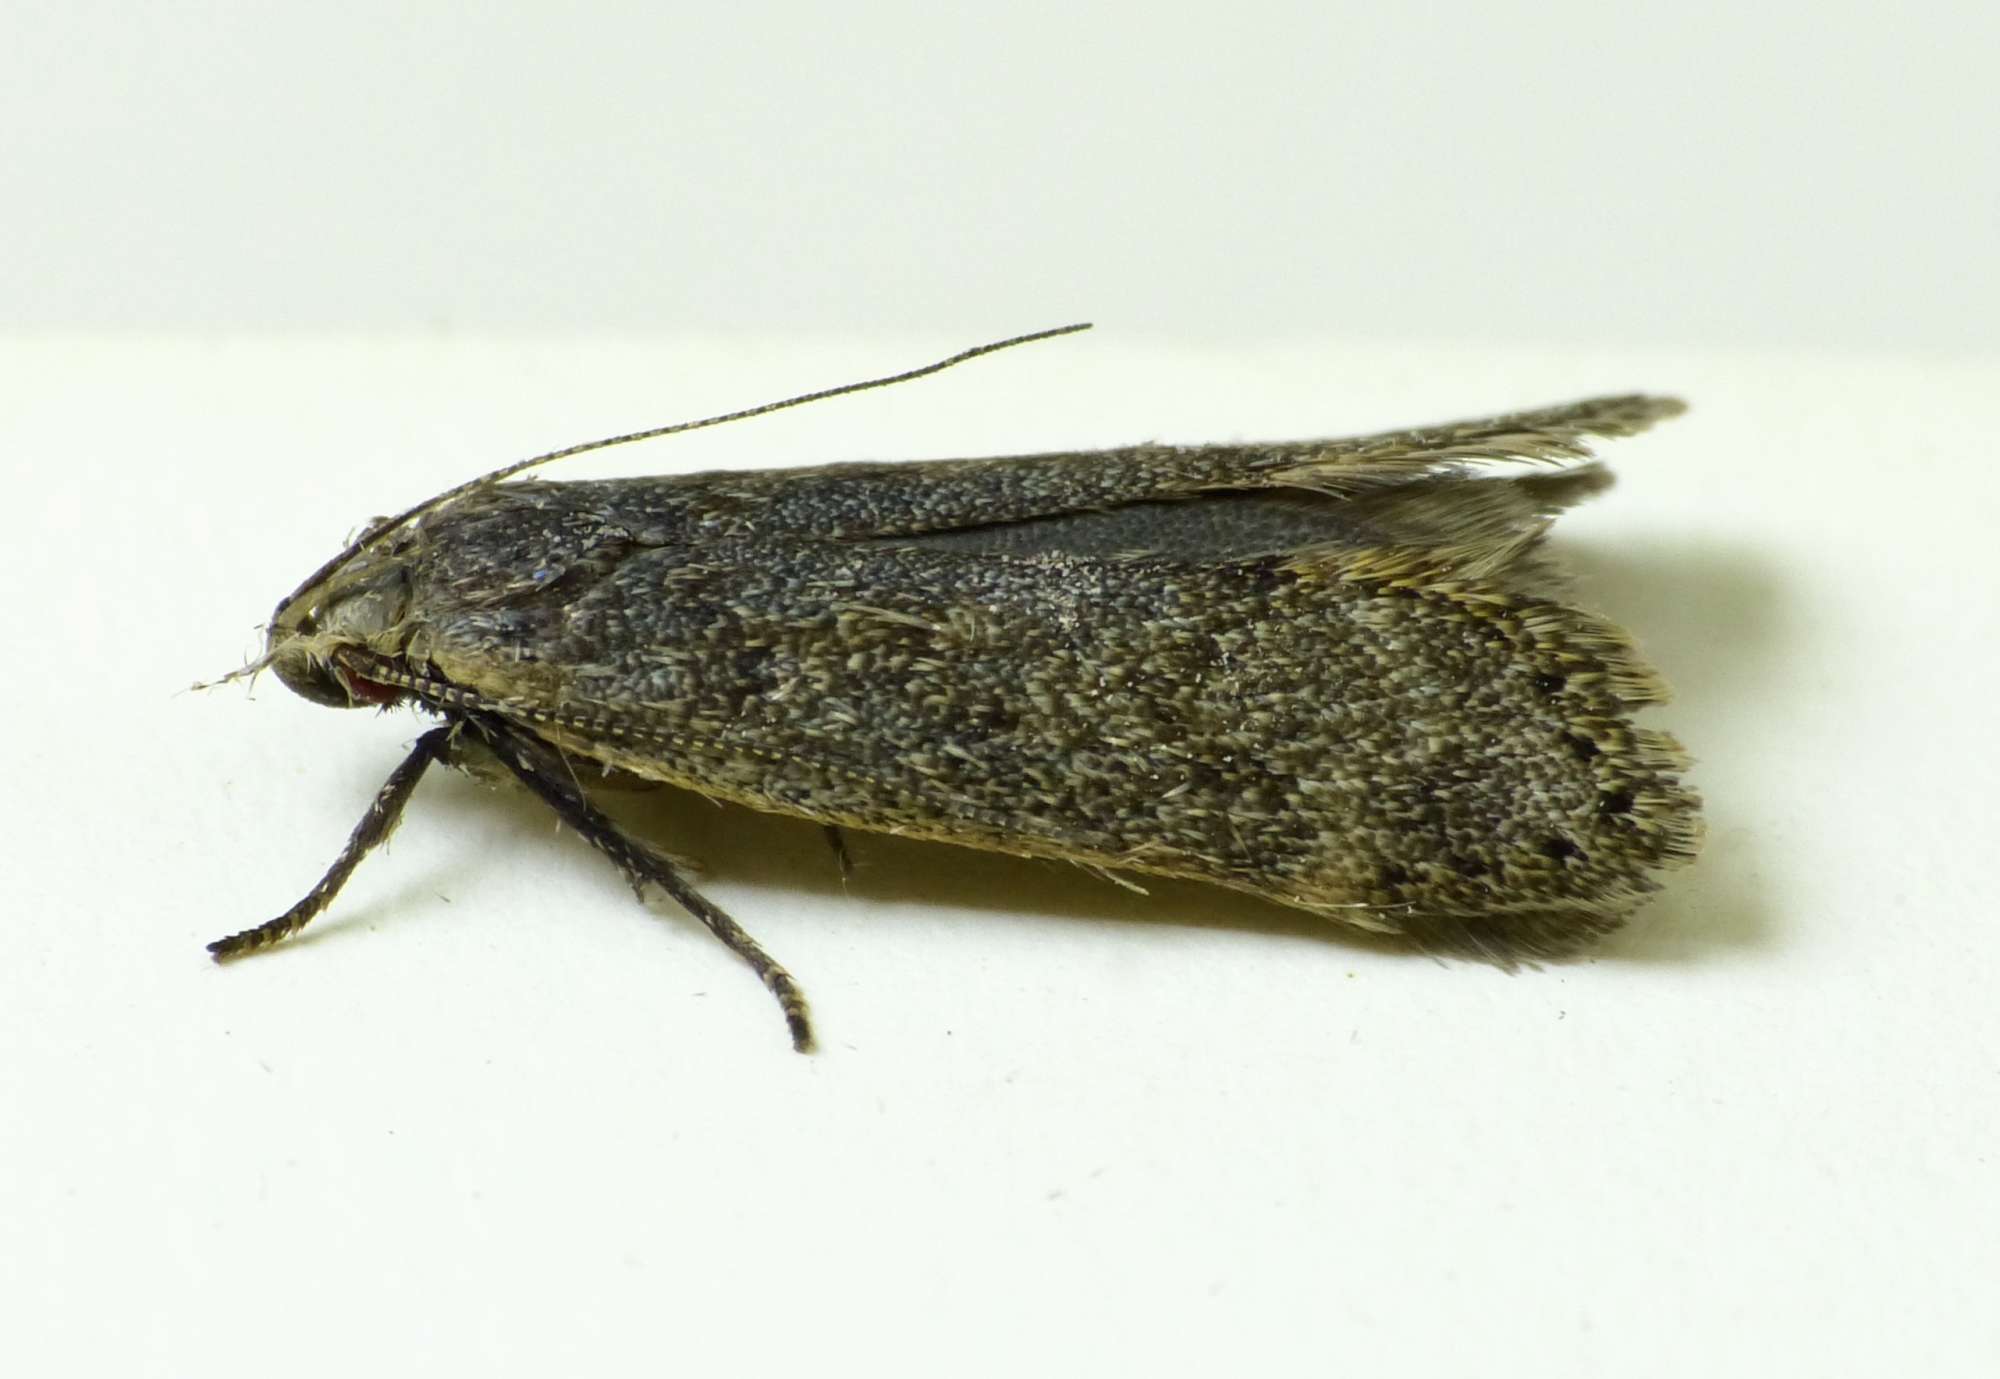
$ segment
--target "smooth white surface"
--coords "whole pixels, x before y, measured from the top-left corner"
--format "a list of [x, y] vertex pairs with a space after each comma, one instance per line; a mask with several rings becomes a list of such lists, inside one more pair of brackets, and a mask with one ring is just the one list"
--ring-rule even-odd
[[0, 439], [12, 514], [0, 622], [13, 665], [0, 1021], [0, 1354], [17, 1374], [763, 1373], [1983, 1374], [2000, 1358], [1990, 1294], [2000, 1261], [1993, 1137], [2000, 1081], [1993, 887], [1995, 364], [1686, 353], [1442, 352], [1305, 342], [1254, 350], [1150, 347], [1106, 332], [993, 359], [939, 379], [580, 466], [568, 475], [1363, 430], [1634, 387], [1684, 392], [1695, 410], [1651, 437], [1607, 447], [1622, 483], [1562, 527], [1588, 597], [1632, 627], [1681, 693], [1654, 715], [1697, 753], [1712, 835], [1702, 863], [1591, 960], [1513, 976], [1346, 943], [1314, 923], [1196, 888], [1160, 886], [1149, 901], [1064, 869], [864, 838], [845, 892], [815, 830], [694, 802], [629, 801], [625, 815], [711, 867], [707, 885], [805, 981], [826, 1051], [791, 1055], [771, 1001], [730, 957], [664, 904], [641, 909], [606, 865], [522, 800], [434, 774], [396, 838], [301, 942], [224, 971], [199, 946], [289, 904], [325, 865], [418, 724], [308, 705], [274, 683], [182, 693], [247, 656], [270, 605], [360, 522], [522, 452], [904, 366], [971, 342], [955, 337], [773, 342], [20, 341], [0, 349]]
[[9, 0], [0, 59], [0, 123], [7, 140], [0, 326], [236, 329], [919, 330], [979, 336], [1000, 320], [1065, 320], [1082, 309], [1124, 329], [1262, 342], [1276, 332], [1415, 338], [2000, 350], [1994, 130], [2000, 129], [2000, 8], [1987, 0], [1648, 0], [1610, 5], [1589, 0], [1230, 0], [1230, 4], [744, 0], [721, 6], [611, 0], [308, 4], [267, 0]]

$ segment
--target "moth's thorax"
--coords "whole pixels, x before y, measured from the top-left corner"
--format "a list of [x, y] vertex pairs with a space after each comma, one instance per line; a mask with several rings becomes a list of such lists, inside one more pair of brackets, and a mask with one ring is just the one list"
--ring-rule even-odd
[[411, 596], [409, 568], [397, 552], [361, 552], [319, 581], [296, 592], [278, 608], [268, 632], [267, 649], [272, 670], [289, 689], [313, 701], [335, 707], [380, 706], [403, 696], [402, 692], [369, 680], [354, 667], [352, 652], [399, 656], [406, 650]]

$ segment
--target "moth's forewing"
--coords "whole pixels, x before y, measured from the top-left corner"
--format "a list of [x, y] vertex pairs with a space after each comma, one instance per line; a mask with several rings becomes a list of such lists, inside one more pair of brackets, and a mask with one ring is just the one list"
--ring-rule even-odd
[[[1660, 870], [1692, 855], [1699, 825], [1677, 745], [1629, 718], [1663, 691], [1616, 629], [1553, 598], [1536, 546], [1553, 512], [1604, 482], [1583, 460], [1583, 435], [1629, 433], [1677, 404], [1623, 397], [1442, 428], [1348, 441], [1178, 448], [486, 489], [432, 515], [410, 559], [422, 672], [576, 755], [706, 793], [826, 822], [1216, 881], [1377, 929], [1429, 933], [1469, 925], [1509, 951], [1559, 952], [1623, 918]], [[1559, 461], [1558, 470], [1492, 475], [1492, 459]]]

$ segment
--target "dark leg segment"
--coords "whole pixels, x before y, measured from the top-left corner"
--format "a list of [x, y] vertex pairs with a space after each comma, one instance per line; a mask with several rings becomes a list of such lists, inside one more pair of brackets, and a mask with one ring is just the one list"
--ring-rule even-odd
[[853, 867], [852, 860], [842, 830], [836, 825], [828, 824], [823, 826], [825, 836], [835, 857], [843, 885], [852, 880]]
[[700, 894], [662, 855], [628, 835], [592, 804], [558, 755], [549, 747], [493, 719], [483, 716], [468, 718], [502, 763], [530, 790], [550, 806], [563, 821], [617, 865], [639, 892], [650, 881], [706, 926], [726, 946], [747, 962], [781, 1005], [795, 1050], [810, 1053], [814, 1042], [807, 1003], [796, 981], [751, 938], [730, 916]]
[[208, 951], [219, 962], [267, 948], [303, 928], [333, 899], [366, 855], [390, 835], [428, 765], [442, 753], [452, 728], [446, 725], [426, 732], [386, 782], [331, 867], [307, 895], [284, 914], [265, 923], [208, 944]]

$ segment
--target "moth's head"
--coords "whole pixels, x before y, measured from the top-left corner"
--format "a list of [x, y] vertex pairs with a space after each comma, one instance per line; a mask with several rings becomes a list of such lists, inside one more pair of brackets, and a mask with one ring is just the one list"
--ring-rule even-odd
[[406, 640], [403, 626], [411, 600], [407, 565], [393, 554], [361, 550], [313, 578], [278, 606], [268, 630], [266, 663], [289, 689], [308, 699], [334, 707], [380, 706], [402, 698], [405, 692], [370, 680], [359, 666], [364, 660], [401, 654]]

